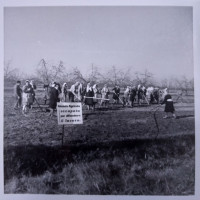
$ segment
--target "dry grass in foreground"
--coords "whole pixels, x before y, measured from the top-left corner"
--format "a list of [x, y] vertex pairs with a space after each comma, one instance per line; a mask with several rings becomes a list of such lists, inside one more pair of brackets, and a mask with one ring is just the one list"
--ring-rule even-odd
[[[195, 172], [194, 168], [195, 164], [194, 157], [194, 136], [181, 136], [168, 139], [138, 141], [138, 143], [131, 142], [121, 145], [108, 145], [101, 148], [97, 146], [90, 147], [74, 146], [67, 146], [63, 148], [42, 146], [40, 147], [35, 146], [29, 147], [14, 147], [7, 150], [6, 155], [8, 156], [5, 162], [6, 167], [5, 170], [5, 193], [22, 193], [45, 194], [78, 194], [117, 195], [189, 195], [194, 194], [194, 182]], [[9, 168], [10, 164], [16, 168]]]

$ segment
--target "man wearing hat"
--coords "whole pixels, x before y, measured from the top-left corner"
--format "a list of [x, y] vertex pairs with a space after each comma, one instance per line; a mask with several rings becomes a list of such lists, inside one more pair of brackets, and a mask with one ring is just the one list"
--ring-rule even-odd
[[26, 80], [22, 90], [23, 92], [23, 105], [22, 112], [25, 116], [27, 114], [29, 109], [33, 103], [34, 102], [34, 98], [35, 94], [33, 87], [31, 85], [29, 80]]

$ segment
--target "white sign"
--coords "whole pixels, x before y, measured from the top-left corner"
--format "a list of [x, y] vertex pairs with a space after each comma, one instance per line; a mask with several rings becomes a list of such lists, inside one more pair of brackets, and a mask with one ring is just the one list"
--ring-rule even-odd
[[82, 111], [82, 105], [81, 103], [73, 102], [58, 102], [57, 105], [57, 113], [58, 123], [59, 125], [70, 124], [83, 124]]

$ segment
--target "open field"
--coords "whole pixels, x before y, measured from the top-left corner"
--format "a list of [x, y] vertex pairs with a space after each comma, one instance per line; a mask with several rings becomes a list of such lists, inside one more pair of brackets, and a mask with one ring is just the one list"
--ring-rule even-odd
[[[5, 90], [4, 99], [4, 157], [5, 193], [25, 193], [80, 194], [110, 194], [133, 195], [185, 195], [194, 194], [195, 160], [194, 100], [194, 95], [184, 96], [183, 101], [175, 104], [178, 118], [163, 119], [164, 114], [162, 105], [156, 113], [156, 117], [158, 125], [157, 128], [154, 117], [154, 110], [157, 105], [136, 107], [132, 108], [126, 107], [124, 108], [120, 105], [110, 105], [108, 109], [98, 109], [94, 111], [88, 111], [83, 106], [83, 124], [74, 126], [71, 125], [65, 126], [65, 134], [63, 148], [61, 145], [61, 126], [57, 125], [57, 116], [50, 118], [47, 112], [43, 112], [38, 108], [34, 108], [30, 112], [27, 117], [23, 116], [20, 110], [14, 110], [13, 107], [14, 102], [11, 90]], [[41, 102], [42, 93], [39, 91], [36, 96], [39, 102]]]

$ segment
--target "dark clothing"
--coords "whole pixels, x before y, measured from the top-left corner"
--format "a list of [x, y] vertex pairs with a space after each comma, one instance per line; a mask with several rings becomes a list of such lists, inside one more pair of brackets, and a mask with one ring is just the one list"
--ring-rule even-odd
[[154, 96], [152, 92], [150, 95], [150, 103], [153, 103], [154, 101]]
[[30, 85], [25, 85], [23, 88], [23, 92], [26, 93], [36, 94], [35, 93], [33, 87]]
[[22, 90], [20, 86], [21, 85], [16, 84], [14, 87], [14, 95], [18, 97], [18, 96], [21, 97], [22, 95]]
[[142, 89], [140, 88], [138, 91], [138, 99], [143, 99], [143, 94], [144, 94]]
[[147, 93], [146, 87], [143, 91], [143, 94], [146, 98], [146, 91]]
[[130, 101], [134, 101], [137, 93], [136, 89], [131, 89], [130, 92]]
[[159, 103], [159, 90], [155, 90], [154, 92], [153, 90], [153, 96], [157, 103]]
[[14, 87], [14, 94], [16, 101], [16, 102], [14, 107], [17, 108], [21, 107], [22, 101], [22, 90], [20, 86], [21, 85], [16, 84]]
[[143, 100], [143, 94], [144, 96], [143, 90], [140, 88], [139, 88], [137, 93], [138, 97], [138, 103], [140, 106], [141, 103], [142, 98]]
[[132, 88], [130, 91], [130, 98], [132, 108], [134, 105], [134, 100], [135, 102], [137, 92], [136, 89]]
[[55, 109], [57, 105], [58, 100], [59, 98], [58, 97], [59, 93], [57, 89], [53, 87], [50, 87], [49, 92], [49, 107], [53, 109]]
[[88, 93], [86, 90], [85, 94], [85, 98], [86, 96], [85, 100], [85, 104], [88, 105], [94, 105], [94, 103], [93, 98], [86, 98], [88, 97], [94, 97], [94, 93], [93, 89], [89, 89], [91, 90], [88, 90]]
[[59, 95], [62, 91], [61, 90], [61, 85], [58, 83], [55, 84], [58, 85], [58, 89]]
[[150, 95], [150, 103], [154, 103], [152, 102], [156, 101], [156, 103], [159, 103], [159, 90], [153, 90], [151, 94]]
[[69, 100], [70, 102], [74, 102], [74, 99], [75, 95], [70, 91], [69, 90], [68, 97], [69, 95]]
[[168, 95], [165, 95], [164, 101], [161, 103], [162, 105], [165, 104], [165, 110], [163, 111], [168, 112], [174, 113], [175, 110], [174, 107], [171, 95], [170, 94], [166, 94]]
[[115, 100], [119, 100], [120, 90], [120, 88], [113, 87], [115, 88], [111, 89], [113, 90], [113, 99]]

